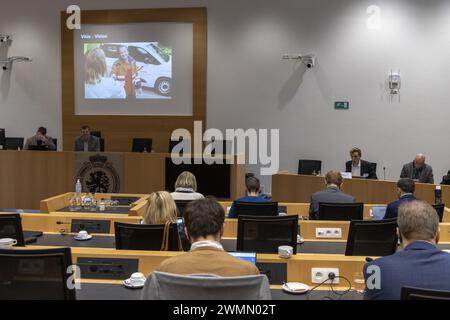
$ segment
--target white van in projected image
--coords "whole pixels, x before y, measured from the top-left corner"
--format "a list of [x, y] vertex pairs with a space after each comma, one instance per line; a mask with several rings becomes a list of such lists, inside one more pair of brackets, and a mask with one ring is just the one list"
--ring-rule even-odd
[[143, 92], [139, 98], [169, 98], [172, 91], [172, 54], [171, 49], [160, 46], [158, 42], [141, 42], [139, 43], [106, 43], [99, 46], [105, 53], [108, 72], [110, 73], [113, 65], [119, 57], [119, 48], [125, 45], [128, 49], [129, 55], [135, 59], [138, 71], [138, 77], [141, 78], [141, 87], [153, 89], [153, 91]]

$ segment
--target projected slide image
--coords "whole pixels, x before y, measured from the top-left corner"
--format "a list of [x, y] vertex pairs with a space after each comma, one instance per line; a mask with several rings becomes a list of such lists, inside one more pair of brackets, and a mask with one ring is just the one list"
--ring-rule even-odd
[[112, 43], [84, 43], [84, 67], [85, 71], [84, 88], [84, 99], [171, 99], [172, 87], [172, 48], [166, 47], [157, 42], [124, 42], [118, 43], [116, 42]]

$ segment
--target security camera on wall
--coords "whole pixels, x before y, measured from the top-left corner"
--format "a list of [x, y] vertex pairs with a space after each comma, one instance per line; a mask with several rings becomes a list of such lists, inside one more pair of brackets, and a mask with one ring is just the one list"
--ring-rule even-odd
[[0, 43], [4, 43], [12, 40], [12, 36], [10, 35], [4, 34], [0, 34]]
[[282, 54], [282, 59], [289, 60], [301, 60], [304, 65], [309, 69], [314, 67], [316, 64], [316, 59], [315, 55], [294, 55], [284, 54], [283, 56]]

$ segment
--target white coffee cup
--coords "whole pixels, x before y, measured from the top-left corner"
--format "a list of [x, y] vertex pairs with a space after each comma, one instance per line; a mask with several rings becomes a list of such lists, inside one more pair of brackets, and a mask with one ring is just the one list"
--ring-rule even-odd
[[279, 246], [278, 249], [278, 253], [279, 257], [284, 258], [290, 258], [293, 254], [293, 247], [291, 246]]
[[82, 230], [78, 232], [77, 238], [81, 239], [85, 239], [89, 237], [89, 233], [87, 231], [83, 230]]
[[144, 284], [146, 280], [145, 275], [139, 272], [137, 272], [132, 274], [129, 280], [129, 283], [134, 286], [144, 285]]
[[6, 248], [10, 248], [17, 244], [17, 240], [16, 239], [8, 238], [4, 238], [0, 239], [0, 248], [4, 249]]

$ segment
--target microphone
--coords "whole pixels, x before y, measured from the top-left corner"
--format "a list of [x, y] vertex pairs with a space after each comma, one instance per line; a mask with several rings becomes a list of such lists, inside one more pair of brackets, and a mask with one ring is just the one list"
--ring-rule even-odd
[[383, 170], [384, 180], [386, 180], [386, 167], [383, 167]]

